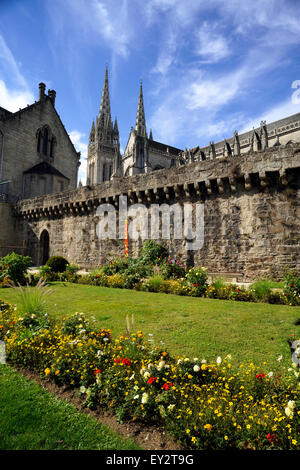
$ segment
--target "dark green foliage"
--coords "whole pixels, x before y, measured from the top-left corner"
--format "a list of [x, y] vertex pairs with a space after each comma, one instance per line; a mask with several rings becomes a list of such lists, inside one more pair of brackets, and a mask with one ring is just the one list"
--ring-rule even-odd
[[13, 281], [11, 282], [16, 283], [25, 284], [25, 277], [27, 269], [32, 265], [32, 260], [30, 257], [17, 254], [14, 252], [0, 259], [0, 282], [3, 284], [8, 281]]
[[46, 263], [46, 265], [50, 267], [53, 273], [61, 273], [65, 271], [66, 270], [66, 266], [69, 264], [67, 260], [64, 257], [60, 256], [51, 256]]

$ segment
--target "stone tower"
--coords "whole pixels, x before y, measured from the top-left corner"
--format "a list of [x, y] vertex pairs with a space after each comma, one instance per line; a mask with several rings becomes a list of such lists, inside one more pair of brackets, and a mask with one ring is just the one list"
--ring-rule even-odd
[[140, 83], [139, 97], [136, 118], [135, 128], [132, 127], [130, 133], [127, 145], [122, 160], [122, 170], [124, 176], [132, 176], [136, 174], [147, 173], [164, 168], [167, 168], [179, 165], [182, 159], [180, 157], [181, 150], [153, 140], [153, 135], [151, 129], [149, 139], [147, 134], [143, 95], [143, 90], [142, 83]]
[[87, 184], [92, 185], [111, 180], [113, 177], [122, 176], [118, 125], [116, 118], [114, 125], [111, 118], [111, 113], [108, 76], [108, 70], [106, 66], [104, 83], [99, 113], [95, 122], [92, 123], [89, 139], [87, 165]]

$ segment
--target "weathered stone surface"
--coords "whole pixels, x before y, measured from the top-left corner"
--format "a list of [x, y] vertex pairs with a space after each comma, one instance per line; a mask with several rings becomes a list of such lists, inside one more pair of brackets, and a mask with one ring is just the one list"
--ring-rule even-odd
[[[265, 151], [198, 162], [182, 166], [134, 176], [129, 178], [120, 178], [91, 187], [84, 187], [61, 193], [19, 202], [15, 208], [18, 219], [20, 239], [26, 238], [28, 252], [34, 259], [36, 264], [40, 264], [41, 250], [40, 238], [43, 231], [48, 230], [50, 238], [50, 254], [60, 254], [84, 267], [96, 266], [104, 262], [112, 255], [123, 254], [124, 240], [99, 240], [96, 230], [99, 219], [95, 212], [100, 203], [107, 202], [117, 205], [119, 195], [126, 195], [134, 202], [141, 202], [150, 208], [151, 202], [172, 204], [190, 202], [194, 205], [204, 202], [204, 246], [194, 252], [186, 251], [185, 240], [162, 240], [160, 234], [158, 240], [170, 248], [179, 260], [192, 264], [206, 266], [210, 272], [229, 273], [239, 273], [243, 280], [279, 274], [288, 266], [300, 270], [300, 177], [300, 144], [290, 146], [273, 147]], [[129, 240], [129, 253], [135, 257], [142, 245], [142, 241]], [[280, 176], [285, 173], [288, 185], [281, 183]]]

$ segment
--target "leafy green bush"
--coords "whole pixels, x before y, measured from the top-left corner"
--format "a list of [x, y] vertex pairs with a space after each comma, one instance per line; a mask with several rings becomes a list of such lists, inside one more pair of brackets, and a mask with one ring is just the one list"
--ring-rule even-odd
[[53, 273], [63, 273], [66, 269], [67, 265], [69, 264], [67, 260], [64, 257], [60, 256], [52, 256], [47, 260], [46, 265], [50, 267]]
[[191, 288], [191, 295], [194, 296], [200, 296], [204, 294], [208, 286], [208, 274], [206, 268], [205, 268], [194, 267], [189, 269], [186, 275], [186, 278]]
[[300, 305], [300, 278], [295, 271], [290, 271], [285, 275], [285, 279], [284, 292], [283, 294], [286, 298], [286, 300], [289, 305]]
[[155, 275], [149, 278], [144, 281], [144, 289], [150, 292], [158, 292], [161, 290], [164, 280], [164, 278], [160, 275]]
[[4, 284], [8, 281], [15, 283], [25, 284], [25, 277], [27, 269], [32, 265], [32, 260], [30, 257], [17, 254], [13, 252], [0, 259], [0, 283]]
[[164, 277], [165, 279], [169, 279], [174, 278], [176, 279], [185, 277], [186, 273], [186, 270], [184, 266], [173, 258], [169, 258], [163, 262], [160, 267], [160, 271]]
[[261, 280], [260, 280], [253, 283], [249, 286], [249, 290], [253, 292], [254, 296], [259, 300], [263, 300], [267, 299], [270, 294], [272, 289], [269, 281]]
[[117, 273], [107, 277], [106, 282], [107, 287], [120, 288], [124, 288], [125, 284], [125, 279], [126, 279], [124, 275], [119, 273]]
[[159, 244], [158, 244], [151, 240], [147, 240], [144, 244], [142, 250], [142, 251], [139, 257], [143, 264], [159, 264], [165, 260], [168, 256], [168, 252], [166, 248]]

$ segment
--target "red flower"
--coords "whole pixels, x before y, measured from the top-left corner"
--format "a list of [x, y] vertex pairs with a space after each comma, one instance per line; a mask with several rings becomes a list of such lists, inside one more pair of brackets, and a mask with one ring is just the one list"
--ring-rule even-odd
[[115, 358], [114, 361], [115, 362], [118, 364], [121, 362], [121, 359], [119, 359]]
[[270, 433], [268, 434], [267, 434], [266, 438], [268, 439], [269, 443], [273, 443], [271, 442], [277, 443], [279, 439], [278, 438], [276, 435], [277, 434]]
[[198, 287], [198, 284], [194, 283], [196, 284], [193, 284], [194, 287]]
[[256, 377], [256, 379], [260, 380], [266, 377], [267, 376], [263, 373], [259, 374], [257, 374]]
[[156, 379], [156, 377], [150, 377], [147, 382], [147, 383], [152, 384]]
[[165, 390], [169, 390], [173, 385], [173, 384], [169, 382], [170, 383], [166, 382], [163, 386], [164, 391]]
[[101, 371], [102, 370], [98, 369], [94, 372], [94, 375], [96, 375], [100, 373]]
[[131, 361], [127, 358], [125, 358], [123, 359], [122, 357], [122, 361], [123, 365], [126, 365], [130, 366], [131, 365]]

